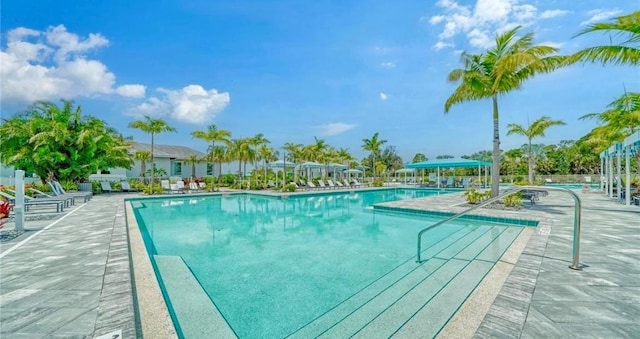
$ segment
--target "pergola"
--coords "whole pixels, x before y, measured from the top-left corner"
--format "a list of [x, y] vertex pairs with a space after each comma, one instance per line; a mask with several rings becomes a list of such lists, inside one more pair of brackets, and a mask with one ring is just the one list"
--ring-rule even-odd
[[[625, 156], [625, 192], [625, 201], [626, 205], [631, 205], [631, 196], [630, 192], [631, 186], [631, 156], [635, 156], [636, 153], [640, 151], [640, 131], [630, 135], [622, 142], [616, 143], [600, 154], [601, 162], [601, 177], [605, 180], [601, 180], [601, 187], [607, 194], [611, 198], [621, 199], [621, 194], [620, 183], [622, 168], [622, 156]], [[613, 187], [617, 177], [618, 188], [614, 194]], [[614, 161], [617, 169], [614, 172]]]
[[406, 168], [421, 169], [437, 169], [437, 187], [440, 188], [440, 168], [478, 168], [478, 178], [480, 182], [482, 178], [482, 173], [481, 169], [485, 168], [484, 174], [486, 179], [489, 167], [490, 168], [493, 163], [483, 161], [459, 158], [451, 158], [449, 159], [437, 159], [414, 163], [410, 163], [405, 165]]

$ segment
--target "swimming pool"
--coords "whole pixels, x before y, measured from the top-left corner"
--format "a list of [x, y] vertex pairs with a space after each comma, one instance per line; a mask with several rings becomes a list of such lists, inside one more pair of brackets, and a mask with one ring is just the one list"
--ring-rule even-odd
[[[424, 243], [427, 258], [433, 259], [422, 265], [414, 263], [416, 233], [422, 228], [437, 221], [442, 217], [371, 210], [369, 206], [381, 202], [437, 194], [436, 190], [414, 189], [388, 189], [376, 191], [351, 193], [341, 192], [308, 196], [293, 196], [286, 199], [253, 195], [239, 195], [140, 200], [134, 210], [148, 251], [160, 280], [177, 328], [184, 335], [189, 332], [189, 316], [183, 317], [171, 306], [180, 303], [181, 288], [171, 288], [171, 268], [166, 268], [167, 258], [180, 258], [239, 338], [333, 335], [344, 336], [363, 330], [369, 321], [346, 319], [366, 305], [371, 309], [371, 299], [390, 289], [387, 285], [371, 288], [387, 278], [391, 283], [412, 275], [416, 286], [432, 275], [436, 281], [444, 279], [438, 275], [451, 275], [444, 284], [467, 269], [473, 278], [464, 284], [473, 287], [488, 271], [523, 227], [468, 220], [460, 220], [430, 232]], [[389, 305], [382, 308], [373, 318], [380, 317]], [[485, 258], [471, 265], [472, 260], [478, 256]], [[371, 297], [358, 297], [364, 293]], [[349, 303], [355, 304], [343, 310]]]

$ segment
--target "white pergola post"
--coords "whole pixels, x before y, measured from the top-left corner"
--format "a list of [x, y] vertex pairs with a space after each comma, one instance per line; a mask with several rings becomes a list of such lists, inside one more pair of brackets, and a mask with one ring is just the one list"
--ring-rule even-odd
[[616, 144], [616, 159], [617, 163], [616, 164], [617, 166], [616, 170], [617, 174], [616, 191], [616, 197], [619, 201], [622, 198], [621, 193], [621, 181], [622, 177], [621, 175], [622, 173], [621, 168], [622, 160], [621, 162], [622, 156], [622, 144]]
[[604, 191], [605, 184], [604, 177], [604, 172], [605, 160], [604, 156], [601, 155], [600, 160], [601, 160], [600, 163], [600, 191]]
[[628, 145], [628, 146], [624, 148], [625, 156], [625, 170], [626, 174], [625, 187], [625, 203], [628, 207], [631, 203], [631, 182], [630, 169], [631, 165], [630, 161], [631, 145]]
[[24, 170], [15, 170], [15, 204], [13, 208], [15, 217], [15, 230], [24, 230], [24, 205], [25, 201], [24, 188], [24, 178], [25, 174]]
[[610, 154], [609, 156], [608, 154], [608, 172], [607, 176], [608, 180], [607, 179], [608, 189], [608, 196], [613, 199], [613, 165], [612, 161], [613, 159]]
[[440, 189], [441, 182], [440, 181], [440, 167], [437, 167], [437, 188]]

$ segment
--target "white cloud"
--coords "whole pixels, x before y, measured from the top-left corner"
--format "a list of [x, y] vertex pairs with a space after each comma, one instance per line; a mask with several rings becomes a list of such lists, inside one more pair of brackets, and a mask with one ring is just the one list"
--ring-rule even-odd
[[441, 23], [444, 19], [445, 21], [445, 16], [443, 15], [437, 15], [432, 17], [429, 19], [429, 23], [432, 25], [435, 25]]
[[494, 45], [494, 41], [488, 36], [487, 32], [476, 28], [469, 32], [466, 36], [469, 38], [469, 42], [472, 46], [481, 48], [485, 49], [490, 48]]
[[145, 102], [129, 110], [128, 113], [135, 116], [147, 115], [156, 116], [169, 116], [176, 120], [188, 123], [197, 124], [204, 123], [210, 121], [229, 104], [230, 100], [229, 92], [220, 93], [215, 89], [205, 90], [202, 86], [191, 84], [179, 90], [159, 89], [157, 91], [164, 94], [162, 98], [152, 97]]
[[116, 93], [117, 93], [122, 96], [126, 97], [135, 98], [142, 98], [145, 96], [146, 86], [140, 85], [123, 85], [116, 88]]
[[540, 42], [540, 45], [548, 46], [553, 47], [559, 49], [564, 46], [564, 43], [560, 42], [548, 41], [542, 41], [544, 42]]
[[383, 93], [385, 92], [380, 92], [380, 96], [379, 94], [381, 100], [384, 101], [388, 99], [388, 94]]
[[339, 122], [337, 123], [331, 123], [323, 125], [317, 126], [315, 127], [318, 129], [321, 136], [331, 136], [343, 133], [348, 131], [358, 126], [355, 124], [350, 124]]
[[499, 34], [518, 26], [528, 27], [533, 25], [539, 20], [564, 15], [570, 11], [562, 10], [549, 10], [539, 13], [538, 8], [533, 4], [527, 4], [520, 0], [477, 0], [473, 3], [451, 0], [439, 0], [435, 5], [443, 10], [430, 17], [429, 21], [431, 25], [443, 27], [438, 36], [438, 40], [433, 48], [438, 50], [455, 45], [454, 40], [458, 37], [464, 37], [471, 46], [484, 49], [492, 47], [495, 35]]
[[381, 67], [386, 68], [394, 68], [396, 67], [395, 63], [391, 62], [384, 62], [380, 64]]
[[14, 104], [30, 103], [37, 100], [73, 99], [80, 96], [89, 97], [116, 94], [131, 96], [133, 94], [139, 95], [142, 85], [125, 85], [115, 88], [116, 76], [100, 61], [90, 59], [84, 54], [108, 45], [108, 40], [100, 34], [90, 34], [86, 39], [68, 31], [63, 25], [49, 27], [46, 31], [41, 31], [20, 27], [11, 30], [7, 33], [6, 48], [0, 50], [0, 85], [2, 89], [0, 97], [3, 103]]
[[438, 50], [440, 50], [444, 48], [450, 47], [454, 47], [454, 44], [450, 43], [446, 43], [441, 41], [438, 41], [437, 43], [433, 45], [433, 49]]
[[540, 19], [548, 19], [563, 16], [571, 12], [567, 10], [554, 9], [556, 10], [547, 10], [543, 11], [540, 15]]
[[595, 9], [597, 10], [592, 10], [586, 13], [591, 16], [588, 20], [581, 22], [580, 25], [587, 25], [605, 20], [620, 14], [622, 13], [622, 11], [618, 9], [613, 9], [609, 10], [605, 9]]

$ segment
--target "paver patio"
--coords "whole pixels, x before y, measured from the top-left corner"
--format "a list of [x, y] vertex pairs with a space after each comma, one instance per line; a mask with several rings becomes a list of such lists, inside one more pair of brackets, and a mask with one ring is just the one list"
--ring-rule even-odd
[[[583, 201], [581, 255], [580, 262], [586, 266], [580, 271], [570, 270], [573, 223], [573, 202], [568, 195], [552, 192], [527, 211], [513, 212], [482, 209], [478, 213], [545, 220], [550, 226], [534, 233], [511, 271], [494, 302], [475, 333], [475, 337], [635, 337], [640, 331], [637, 321], [640, 315], [640, 207], [624, 206], [600, 194], [579, 194]], [[90, 338], [120, 331], [123, 338], [141, 337], [141, 331], [136, 326], [129, 260], [129, 251], [125, 227], [123, 198], [133, 195], [113, 194], [96, 196], [88, 203], [71, 212], [51, 227], [44, 229], [51, 221], [26, 222], [29, 231], [18, 239], [0, 244], [0, 337], [23, 338], [61, 337], [68, 338]], [[460, 194], [454, 194], [389, 203], [397, 207], [421, 209], [458, 211], [463, 209]], [[15, 249], [13, 247], [40, 230], [37, 235]]]

